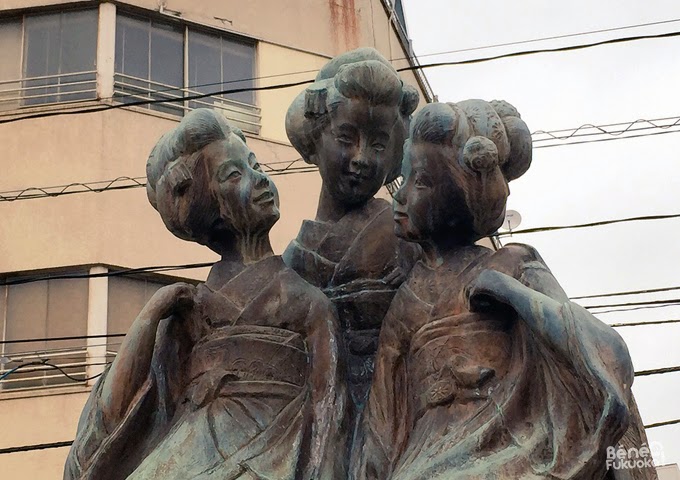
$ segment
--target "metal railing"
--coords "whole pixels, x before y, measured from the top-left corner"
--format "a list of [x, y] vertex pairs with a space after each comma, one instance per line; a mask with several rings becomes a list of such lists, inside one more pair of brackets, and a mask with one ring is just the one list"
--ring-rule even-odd
[[[12, 355], [11, 362], [0, 366], [0, 377], [9, 372], [17, 366], [35, 362], [35, 365], [26, 366], [10, 373], [0, 381], [0, 392], [26, 391], [75, 385], [84, 383], [87, 375], [88, 358], [86, 348], [59, 349], [54, 349], [31, 352], [27, 352]], [[38, 364], [45, 361], [45, 365]]]
[[[187, 112], [197, 108], [213, 108], [220, 111], [231, 122], [245, 132], [256, 135], [260, 133], [261, 123], [261, 109], [256, 106], [238, 101], [219, 95], [211, 95], [200, 99], [190, 100], [180, 100], [190, 96], [200, 95], [204, 93], [194, 90], [165, 84], [116, 72], [114, 79], [114, 100], [123, 103], [129, 103], [144, 100], [177, 100], [173, 102], [159, 103], [148, 105], [150, 109], [174, 115], [182, 116]], [[216, 85], [215, 89], [220, 89]]]
[[0, 111], [13, 110], [24, 107], [60, 104], [95, 99], [97, 95], [96, 80], [96, 71], [82, 71], [69, 73], [0, 81]]

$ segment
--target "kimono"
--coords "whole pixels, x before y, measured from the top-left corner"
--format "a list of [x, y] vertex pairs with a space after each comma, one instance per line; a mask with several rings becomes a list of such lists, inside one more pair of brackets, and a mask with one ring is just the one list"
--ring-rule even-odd
[[197, 311], [188, 318], [170, 318], [160, 321], [147, 380], [135, 396], [119, 424], [107, 424], [100, 407], [103, 377], [94, 389], [81, 416], [77, 436], [67, 460], [64, 478], [102, 480], [127, 478], [131, 480], [152, 479], [333, 479], [345, 476], [343, 462], [335, 462], [334, 450], [345, 448], [338, 430], [343, 421], [344, 397], [337, 367], [336, 319], [330, 302], [285, 265], [280, 257], [272, 256], [251, 265], [217, 291], [203, 284], [198, 287]]
[[396, 292], [420, 254], [419, 247], [401, 240], [395, 236], [391, 205], [386, 200], [374, 198], [360, 208], [350, 211], [336, 223], [319, 222], [310, 220], [304, 221], [297, 238], [290, 243], [283, 255], [284, 261], [310, 283], [323, 291], [334, 304], [338, 313], [344, 346], [342, 353], [347, 370], [348, 389], [351, 396], [351, 423], [358, 418], [367, 398], [373, 373], [373, 363], [382, 321]]
[[[432, 282], [429, 268], [420, 263], [414, 267], [408, 280], [401, 286], [385, 319], [376, 360], [376, 371], [358, 447], [354, 450], [351, 479], [410, 480], [556, 479], [595, 480], [614, 477], [606, 468], [606, 447], [616, 445], [627, 429], [631, 415], [628, 407], [633, 373], [627, 349], [620, 336], [581, 307], [569, 301], [536, 251], [524, 245], [511, 244], [494, 253], [480, 247], [470, 254], [462, 271], [447, 274], [446, 281]], [[485, 269], [497, 270], [560, 302], [559, 322], [546, 322], [538, 303], [532, 306], [538, 327], [531, 328], [514, 310], [469, 311], [465, 288]], [[556, 347], [547, 330], [556, 324], [564, 330], [558, 333], [562, 347]], [[624, 478], [655, 478], [642, 476]]]

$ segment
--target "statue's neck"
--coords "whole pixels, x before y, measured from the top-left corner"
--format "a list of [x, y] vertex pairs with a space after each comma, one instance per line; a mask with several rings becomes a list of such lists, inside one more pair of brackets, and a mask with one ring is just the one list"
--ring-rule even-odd
[[220, 250], [221, 258], [211, 269], [208, 279], [208, 284], [212, 287], [219, 288], [236, 275], [242, 271], [248, 266], [259, 261], [274, 255], [269, 238], [269, 232], [263, 232], [264, 233], [238, 235], [230, 239], [229, 245], [223, 244]]
[[476, 247], [476, 245], [468, 239], [456, 235], [452, 232], [447, 232], [436, 235], [421, 243], [423, 251], [423, 261], [429, 267], [435, 269], [445, 263], [455, 262], [456, 257], [460, 256], [460, 253]]
[[340, 201], [331, 195], [324, 181], [320, 195], [315, 220], [319, 222], [326, 222], [335, 223], [344, 217], [349, 211], [357, 209], [365, 204], [349, 205]]

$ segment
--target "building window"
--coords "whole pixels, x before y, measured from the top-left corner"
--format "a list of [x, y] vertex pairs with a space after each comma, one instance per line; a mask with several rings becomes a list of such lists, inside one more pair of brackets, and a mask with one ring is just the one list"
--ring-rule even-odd
[[[133, 17], [118, 15], [116, 21], [116, 33], [115, 80], [117, 88], [116, 95], [123, 102], [133, 102], [142, 99], [163, 100], [183, 97], [184, 75], [184, 31], [181, 27]], [[183, 103], [166, 103], [149, 105], [152, 109], [168, 113], [180, 114], [184, 111], [184, 107]]]
[[98, 10], [87, 10], [42, 14], [26, 15], [10, 19], [0, 20], [0, 44], [2, 48], [0, 54], [0, 109], [12, 109], [22, 106], [39, 105], [96, 99], [96, 62]]
[[[86, 339], [50, 341], [44, 339], [59, 337], [79, 337], [87, 335], [88, 291], [88, 279], [78, 279], [53, 279], [0, 287], [0, 324], [3, 342], [21, 340], [21, 343], [3, 343], [0, 367], [0, 375], [21, 364], [44, 361], [49, 364], [58, 366], [75, 379], [85, 379], [87, 362]], [[36, 365], [26, 367], [8, 375], [0, 383], [0, 390], [32, 389], [64, 385], [71, 385], [76, 383], [52, 367]]]
[[[157, 290], [168, 283], [156, 280], [131, 277], [111, 276], [108, 280], [109, 295], [108, 299], [107, 334], [113, 335], [127, 332], [142, 309]], [[115, 355], [124, 337], [111, 337], [107, 345], [107, 352], [109, 356]]]
[[[116, 18], [116, 41], [114, 98], [126, 104], [141, 100], [171, 100], [197, 94], [208, 94], [220, 90], [250, 88], [254, 87], [255, 65], [255, 43], [214, 32], [209, 32], [174, 23], [165, 22], [119, 13]], [[246, 132], [259, 134], [260, 111], [255, 105], [255, 96], [253, 90], [225, 95], [214, 95], [194, 100], [150, 104], [148, 108], [158, 111], [178, 115], [195, 108], [206, 107], [219, 109], [233, 122]]]

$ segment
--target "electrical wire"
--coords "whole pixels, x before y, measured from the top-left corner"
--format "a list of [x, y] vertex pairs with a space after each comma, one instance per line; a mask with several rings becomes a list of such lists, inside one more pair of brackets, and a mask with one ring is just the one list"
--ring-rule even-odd
[[[20, 116], [8, 119], [0, 120], [0, 124], [11, 123], [24, 120], [43, 118], [61, 115], [68, 115], [92, 113], [133, 106], [143, 106], [156, 104], [185, 102], [215, 96], [256, 91], [265, 91], [276, 90], [300, 86], [313, 83], [314, 79], [303, 81], [256, 87], [230, 89], [169, 99], [159, 99], [141, 100], [132, 102], [98, 106], [81, 110], [44, 112]], [[507, 58], [511, 58], [546, 53], [559, 53], [627, 42], [655, 39], [662, 39], [680, 36], [680, 31], [664, 33], [615, 38], [584, 44], [567, 46], [545, 49], [537, 49], [525, 51], [515, 52], [480, 58], [457, 61], [441, 62], [397, 68], [397, 72], [412, 71], [448, 66], [455, 66], [482, 63]]]
[[670, 299], [668, 300], [655, 300], [639, 302], [633, 302], [613, 304], [596, 305], [584, 306], [584, 308], [589, 309], [609, 308], [618, 307], [640, 306], [645, 305], [655, 305], [668, 304], [666, 305], [675, 304], [680, 304], [680, 299]]
[[[81, 368], [89, 366], [94, 366], [109, 365], [111, 362], [92, 363], [82, 364], [84, 365], [66, 366], [62, 367], [49, 363], [49, 359], [44, 359], [46, 360], [27, 362], [17, 366], [0, 375], [0, 382], [10, 375], [17, 372], [17, 371], [26, 369], [30, 367], [39, 366], [57, 370], [64, 376], [70, 380], [77, 382], [84, 382], [92, 380], [102, 375], [102, 373], [91, 376], [92, 377], [80, 378], [74, 377], [64, 370], [66, 368]], [[27, 372], [44, 371], [40, 369], [29, 369]]]
[[103, 273], [78, 273], [66, 274], [48, 275], [29, 277], [22, 277], [12, 280], [7, 280], [0, 282], [0, 286], [4, 286], [19, 285], [39, 281], [43, 281], [63, 279], [82, 279], [111, 277], [133, 275], [143, 273], [159, 273], [169, 271], [193, 269], [212, 267], [215, 262], [203, 262], [199, 263], [185, 264], [165, 266], [152, 266], [114, 270]]
[[662, 422], [645, 425], [644, 426], [645, 429], [649, 429], [666, 426], [678, 424], [680, 424], [680, 419], [676, 419], [674, 420], [664, 421]]
[[25, 343], [44, 342], [61, 341], [82, 340], [102, 338], [118, 338], [123, 337], [127, 334], [123, 333], [117, 333], [115, 334], [89, 335], [58, 337], [35, 338], [12, 340], [0, 341], [0, 345], [12, 344]]
[[680, 323], [680, 319], [672, 319], [670, 320], [646, 321], [638, 322], [620, 323], [610, 324], [611, 327], [616, 328], [628, 327], [641, 326], [656, 325], [671, 324]]
[[396, 61], [401, 60], [416, 59], [421, 58], [451, 54], [469, 52], [502, 47], [519, 45], [544, 41], [570, 38], [580, 36], [624, 30], [629, 29], [667, 24], [680, 22], [680, 19], [671, 19], [669, 20], [658, 21], [646, 23], [624, 26], [574, 33], [517, 41], [460, 49], [419, 55], [412, 57], [405, 57], [393, 59]]
[[[575, 128], [554, 130], [550, 131], [539, 130], [533, 133], [532, 136], [548, 135], [548, 138], [534, 140], [537, 142], [550, 140], [557, 141], [593, 135], [609, 135], [614, 139], [633, 138], [656, 134], [652, 133], [640, 135], [629, 135], [623, 138], [620, 134], [656, 128], [663, 129], [680, 126], [680, 117], [667, 117], [656, 119], [639, 119], [635, 121], [601, 125], [585, 124]], [[0, 202], [7, 201], [48, 198], [71, 194], [86, 193], [99, 193], [107, 191], [146, 187], [146, 177], [136, 177], [122, 176], [115, 179], [93, 182], [76, 182], [65, 185], [46, 187], [31, 187], [20, 190], [0, 192]], [[301, 157], [291, 160], [261, 163], [264, 172], [272, 176], [296, 173], [308, 173], [318, 171], [318, 166], [305, 164], [297, 168], [296, 163], [305, 163]], [[589, 143], [601, 140], [589, 140], [584, 142], [557, 143], [549, 146], [563, 146], [581, 143]], [[578, 133], [587, 129], [596, 129], [597, 133]], [[674, 120], [674, 124], [666, 125], [659, 122]], [[608, 127], [618, 127], [617, 131], [607, 131]], [[676, 130], [656, 133], [671, 133], [680, 132]], [[638, 128], [633, 128], [640, 124], [648, 125]], [[536, 146], [535, 148], [544, 148], [548, 146]], [[567, 135], [560, 135], [566, 132], [571, 132]]]
[[72, 445], [75, 442], [72, 440], [70, 441], [54, 442], [50, 443], [29, 445], [14, 447], [0, 448], [0, 454], [7, 454], [24, 452], [47, 449], [67, 447]]
[[511, 236], [517, 234], [527, 234], [545, 232], [569, 229], [573, 229], [588, 228], [607, 225], [639, 221], [662, 220], [680, 218], [680, 213], [678, 214], [655, 215], [630, 217], [619, 219], [606, 220], [580, 224], [557, 226], [550, 226], [530, 228], [526, 229], [514, 230], [510, 232], [499, 233], [498, 236], [502, 237]]
[[634, 307], [613, 309], [596, 312], [592, 312], [595, 316], [604, 314], [624, 312], [641, 310], [648, 309], [662, 308], [675, 306], [679, 305], [676, 303], [665, 304], [653, 305]]
[[595, 294], [585, 295], [570, 297], [570, 300], [576, 300], [598, 298], [620, 296], [637, 295], [641, 294], [656, 293], [672, 291], [676, 290], [680, 290], [680, 286], [675, 286], [671, 287], [664, 287], [651, 289], [617, 292], [606, 293], [600, 294]]
[[670, 373], [675, 373], [680, 372], [680, 366], [676, 366], [672, 367], [667, 367], [654, 369], [635, 372], [635, 376], [637, 377], [654, 375], [658, 375]]

